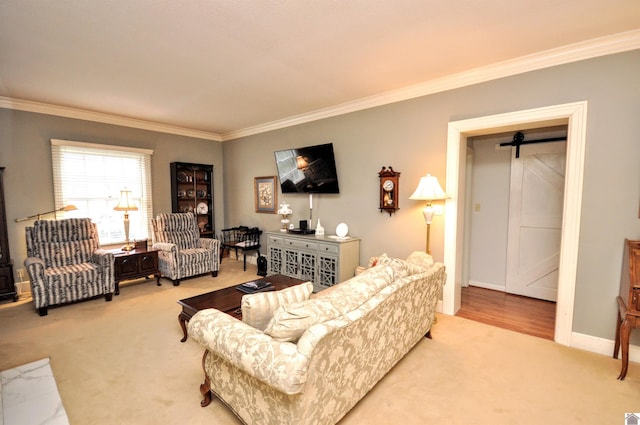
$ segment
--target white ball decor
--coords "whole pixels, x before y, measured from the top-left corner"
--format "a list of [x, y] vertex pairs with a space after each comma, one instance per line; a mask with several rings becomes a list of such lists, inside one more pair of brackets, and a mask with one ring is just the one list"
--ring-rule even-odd
[[343, 238], [347, 236], [348, 232], [348, 228], [347, 224], [343, 223], [340, 223], [336, 228], [336, 234], [339, 238]]

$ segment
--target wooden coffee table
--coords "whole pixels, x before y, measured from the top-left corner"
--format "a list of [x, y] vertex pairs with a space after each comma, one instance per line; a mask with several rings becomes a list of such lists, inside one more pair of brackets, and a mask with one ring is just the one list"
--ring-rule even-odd
[[[178, 321], [183, 331], [183, 337], [180, 342], [185, 342], [188, 336], [187, 332], [186, 323], [200, 310], [211, 308], [215, 308], [240, 320], [242, 319], [241, 306], [242, 296], [246, 294], [236, 289], [240, 284], [177, 301], [183, 307], [178, 317]], [[306, 281], [278, 274], [262, 278], [258, 278], [250, 281], [266, 281], [272, 283], [276, 290], [280, 290], [303, 283]]]

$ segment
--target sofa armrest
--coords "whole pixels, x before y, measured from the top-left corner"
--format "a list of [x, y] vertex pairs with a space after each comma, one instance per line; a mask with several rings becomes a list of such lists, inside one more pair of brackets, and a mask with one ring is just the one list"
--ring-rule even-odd
[[48, 288], [45, 284], [44, 275], [45, 267], [45, 263], [42, 259], [35, 257], [29, 257], [25, 259], [24, 264], [30, 279], [30, 283], [33, 300], [36, 308], [39, 308], [47, 305], [48, 296]]
[[200, 238], [199, 237], [198, 242], [199, 247], [211, 250], [214, 250], [215, 252], [219, 252], [220, 246], [220, 241], [216, 239], [210, 238]]
[[206, 349], [253, 377], [286, 394], [296, 394], [301, 392], [306, 382], [309, 358], [298, 352], [296, 344], [289, 342], [278, 341], [256, 329], [218, 310], [212, 309], [205, 309], [195, 314], [189, 322], [188, 329], [189, 335]]
[[177, 252], [177, 245], [172, 243], [164, 242], [157, 242], [152, 245], [152, 249], [161, 251], [170, 252]]
[[115, 291], [115, 278], [114, 261], [115, 255], [110, 251], [99, 248], [93, 252], [92, 257], [93, 262], [99, 265], [102, 275], [103, 282], [102, 282], [105, 293], [110, 293]]

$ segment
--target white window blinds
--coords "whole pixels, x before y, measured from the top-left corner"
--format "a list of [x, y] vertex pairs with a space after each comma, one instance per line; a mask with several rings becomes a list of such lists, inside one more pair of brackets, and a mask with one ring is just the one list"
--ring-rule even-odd
[[113, 210], [120, 198], [120, 191], [126, 188], [131, 190], [131, 196], [139, 211], [129, 211], [130, 229], [130, 240], [150, 238], [152, 211], [151, 161], [152, 150], [51, 139], [55, 205], [56, 209], [72, 204], [76, 206], [77, 210], [66, 212], [64, 217], [89, 217], [97, 224], [101, 246], [125, 242], [123, 212]]

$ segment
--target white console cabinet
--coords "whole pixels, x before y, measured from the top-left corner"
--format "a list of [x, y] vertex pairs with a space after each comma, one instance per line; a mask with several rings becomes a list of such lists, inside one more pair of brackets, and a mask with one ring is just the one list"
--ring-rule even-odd
[[280, 232], [266, 232], [268, 247], [268, 274], [281, 274], [313, 282], [314, 288], [314, 293], [355, 276], [355, 268], [359, 265], [359, 251], [360, 239], [351, 237], [344, 239], [328, 236], [302, 235]]

